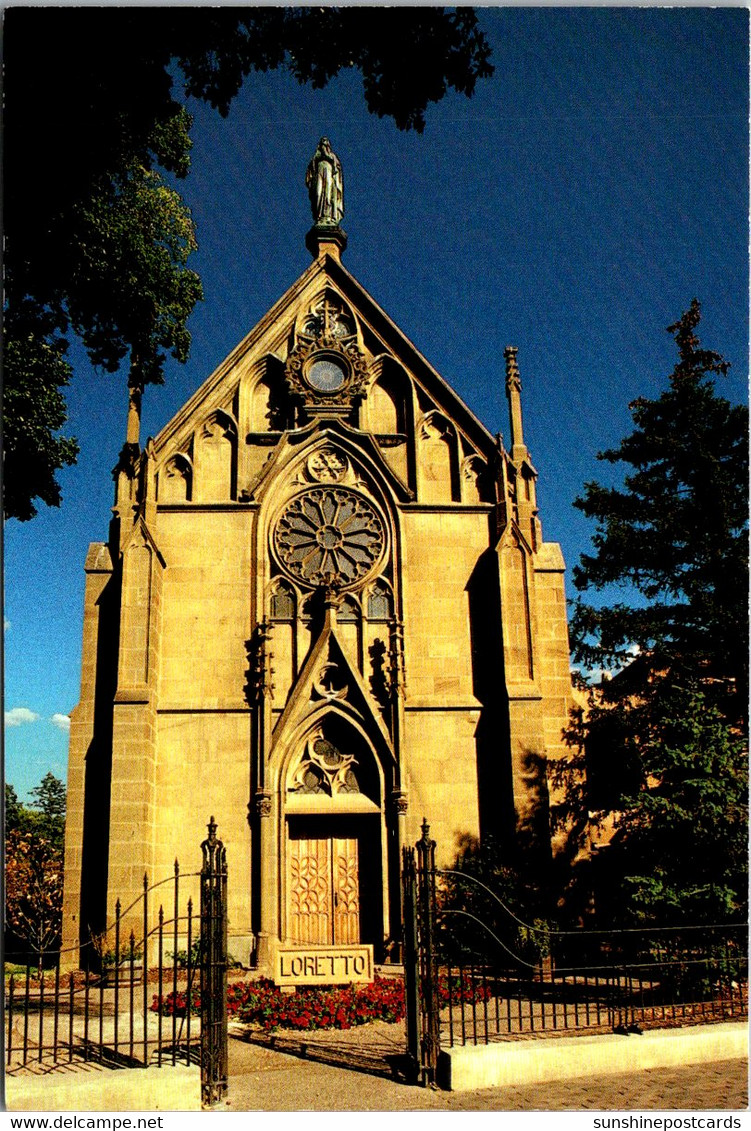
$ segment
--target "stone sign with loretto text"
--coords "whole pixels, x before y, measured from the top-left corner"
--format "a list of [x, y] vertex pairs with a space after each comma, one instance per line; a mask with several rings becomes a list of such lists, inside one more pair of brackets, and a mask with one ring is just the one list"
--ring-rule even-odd
[[277, 950], [274, 979], [277, 985], [309, 984], [328, 984], [371, 983], [374, 977], [373, 946], [368, 944], [337, 946], [308, 946], [282, 947]]

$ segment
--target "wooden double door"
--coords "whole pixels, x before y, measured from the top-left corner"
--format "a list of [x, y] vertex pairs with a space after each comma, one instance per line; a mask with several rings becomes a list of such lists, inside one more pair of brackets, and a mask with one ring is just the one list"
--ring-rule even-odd
[[313, 945], [346, 945], [369, 941], [364, 936], [364, 922], [372, 917], [363, 913], [364, 883], [370, 870], [368, 857], [368, 838], [350, 822], [322, 819], [290, 822], [287, 857], [287, 923], [289, 940], [294, 943]]

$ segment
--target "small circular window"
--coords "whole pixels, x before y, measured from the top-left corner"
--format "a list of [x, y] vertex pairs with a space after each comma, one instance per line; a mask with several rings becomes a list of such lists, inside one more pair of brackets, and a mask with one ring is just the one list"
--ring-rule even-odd
[[323, 358], [313, 362], [307, 373], [307, 379], [310, 385], [319, 392], [327, 393], [339, 391], [345, 383], [347, 375], [344, 365], [331, 358]]

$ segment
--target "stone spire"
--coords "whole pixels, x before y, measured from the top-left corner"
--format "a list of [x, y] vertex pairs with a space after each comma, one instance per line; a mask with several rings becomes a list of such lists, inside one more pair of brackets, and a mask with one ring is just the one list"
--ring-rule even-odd
[[517, 463], [528, 458], [529, 453], [524, 442], [521, 401], [521, 382], [517, 359], [517, 347], [510, 346], [505, 348], [504, 355], [506, 363], [506, 394], [509, 402], [511, 453], [512, 460]]
[[126, 435], [126, 445], [131, 445], [138, 449], [140, 444], [141, 407], [143, 388], [140, 378], [131, 371], [131, 376], [128, 382], [128, 392], [129, 396]]
[[123, 542], [129, 535], [136, 508], [138, 491], [138, 470], [141, 456], [140, 437], [143, 384], [138, 366], [134, 362], [131, 366], [128, 382], [128, 405], [125, 442], [120, 452], [117, 463], [113, 470], [113, 478], [115, 482], [115, 503], [113, 510], [119, 529], [119, 540], [122, 548]]
[[524, 441], [522, 419], [521, 396], [521, 383], [517, 359], [517, 347], [508, 347], [503, 351], [506, 362], [506, 393], [509, 401], [511, 454], [510, 478], [513, 482], [516, 517], [521, 530], [534, 552], [542, 544], [542, 536], [536, 502], [536, 482], [537, 474], [530, 460], [528, 449]]

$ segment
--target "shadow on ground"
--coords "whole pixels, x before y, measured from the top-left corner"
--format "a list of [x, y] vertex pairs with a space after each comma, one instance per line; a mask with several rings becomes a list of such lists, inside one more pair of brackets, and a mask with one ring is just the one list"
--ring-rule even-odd
[[407, 1056], [402, 1042], [391, 1037], [351, 1031], [352, 1037], [348, 1040], [346, 1031], [322, 1031], [313, 1035], [307, 1033], [303, 1035], [268, 1033], [248, 1029], [242, 1032], [232, 1032], [233, 1039], [309, 1061], [385, 1078], [407, 1084], [412, 1083]]

